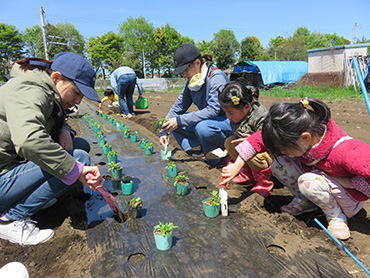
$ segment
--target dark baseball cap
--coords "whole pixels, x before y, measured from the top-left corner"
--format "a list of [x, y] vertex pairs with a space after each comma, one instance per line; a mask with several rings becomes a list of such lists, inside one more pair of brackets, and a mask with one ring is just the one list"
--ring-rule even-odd
[[186, 70], [189, 64], [198, 58], [201, 54], [198, 48], [192, 44], [190, 43], [186, 43], [181, 45], [176, 49], [176, 50], [174, 54], [174, 59], [175, 69], [172, 75], [176, 75], [180, 74]]
[[100, 102], [100, 99], [94, 88], [95, 82], [95, 72], [92, 66], [88, 60], [82, 56], [78, 54], [70, 52], [62, 52], [55, 55], [51, 66], [51, 70], [59, 72], [64, 76], [72, 80], [80, 90], [88, 99]]

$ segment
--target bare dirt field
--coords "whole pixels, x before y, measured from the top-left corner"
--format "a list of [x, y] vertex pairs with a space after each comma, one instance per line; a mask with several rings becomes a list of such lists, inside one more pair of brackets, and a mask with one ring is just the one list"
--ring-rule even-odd
[[[89, 195], [83, 193], [80, 187], [61, 197], [55, 205], [48, 209], [39, 212], [33, 219], [38, 220], [40, 228], [53, 228], [55, 232], [54, 238], [48, 242], [35, 246], [19, 246], [0, 240], [1, 255], [0, 260], [0, 266], [12, 261], [19, 261], [25, 264], [30, 273], [30, 277], [91, 277], [90, 268], [94, 258], [94, 252], [88, 247], [85, 229], [84, 201], [88, 199]], [[279, 207], [287, 203], [292, 199], [289, 191], [277, 184], [272, 195], [265, 199], [256, 194], [250, 194], [249, 190], [251, 186], [238, 185], [230, 183], [227, 189], [229, 196], [229, 205], [238, 204], [239, 209], [234, 213], [234, 217], [240, 217], [243, 224], [256, 233], [262, 233], [266, 230], [273, 229], [276, 234], [275, 243], [282, 248], [287, 255], [303, 254], [309, 249], [336, 261], [353, 277], [369, 277], [366, 273], [312, 220], [317, 217], [326, 226], [325, 218], [321, 212], [309, 213], [299, 217], [295, 217], [280, 212]], [[363, 98], [349, 101], [327, 101], [332, 113], [333, 118], [341, 128], [345, 130], [350, 136], [370, 144], [370, 117]], [[154, 142], [158, 142], [158, 129], [155, 123], [159, 119], [164, 117], [174, 102], [178, 94], [174, 93], [149, 93], [145, 95], [149, 102], [149, 108], [144, 110], [137, 110], [137, 115], [129, 120], [138, 125], [139, 132], [144, 132]], [[363, 210], [358, 216], [348, 222], [353, 236], [347, 241], [342, 243], [356, 258], [369, 269], [370, 265], [370, 219]], [[174, 139], [170, 137], [171, 148], [178, 163], [187, 163], [198, 175], [208, 179], [210, 183], [216, 186], [221, 179], [220, 169], [210, 169], [204, 161], [187, 156], [179, 147]], [[261, 97], [260, 102], [268, 108], [275, 102], [283, 101], [296, 102], [300, 99], [293, 99], [266, 97]], [[365, 210], [370, 212], [370, 201], [366, 201]], [[73, 121], [69, 121], [73, 127]]]

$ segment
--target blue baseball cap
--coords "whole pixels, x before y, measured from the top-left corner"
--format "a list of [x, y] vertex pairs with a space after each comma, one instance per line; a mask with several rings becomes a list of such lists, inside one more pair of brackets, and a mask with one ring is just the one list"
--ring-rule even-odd
[[53, 61], [51, 65], [51, 69], [60, 73], [67, 78], [71, 79], [86, 97], [91, 100], [100, 102], [100, 99], [94, 88], [95, 82], [95, 72], [92, 66], [88, 60], [82, 56], [78, 54], [70, 52], [62, 52], [55, 55]]

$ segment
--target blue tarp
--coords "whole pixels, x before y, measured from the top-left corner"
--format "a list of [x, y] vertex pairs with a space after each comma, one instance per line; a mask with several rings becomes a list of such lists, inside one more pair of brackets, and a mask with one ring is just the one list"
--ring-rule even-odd
[[302, 75], [308, 71], [308, 63], [304, 61], [243, 61], [235, 65], [233, 72], [237, 73], [245, 71], [252, 71], [261, 73], [262, 80], [264, 85], [275, 83], [290, 83], [298, 81]]

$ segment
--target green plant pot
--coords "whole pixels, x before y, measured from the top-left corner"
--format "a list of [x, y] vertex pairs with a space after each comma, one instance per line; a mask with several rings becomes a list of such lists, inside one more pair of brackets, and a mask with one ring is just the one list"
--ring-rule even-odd
[[108, 155], [110, 154], [107, 155], [108, 163], [113, 162], [117, 162], [117, 155]]
[[104, 154], [108, 155], [106, 154], [110, 153], [108, 152], [112, 150], [112, 146], [108, 145], [110, 146], [105, 147], [107, 146], [103, 146], [103, 150]]
[[177, 166], [176, 166], [172, 168], [166, 168], [167, 170], [168, 176], [172, 178], [177, 176]]
[[131, 195], [133, 192], [133, 183], [132, 181], [129, 183], [125, 183], [121, 182], [121, 186], [123, 195]]
[[140, 147], [143, 149], [145, 149], [145, 144], [146, 146], [147, 141], [140, 141]]
[[187, 194], [189, 189], [188, 184], [185, 184], [177, 183], [176, 187], [177, 189], [177, 194], [180, 195], [185, 195]]
[[137, 136], [135, 135], [131, 135], [131, 142], [137, 142]]
[[107, 119], [107, 115], [103, 115], [103, 119], [107, 120], [105, 119]]
[[130, 136], [130, 132], [125, 132], [124, 134], [124, 138], [129, 138]]
[[132, 207], [133, 206], [128, 206], [128, 216], [133, 219], [140, 218], [141, 216], [142, 206]]
[[169, 250], [172, 246], [172, 242], [173, 236], [172, 232], [167, 236], [159, 235], [155, 234], [157, 228], [154, 228], [153, 233], [155, 239], [156, 247], [157, 249], [162, 251]]
[[121, 179], [122, 177], [122, 167], [117, 168], [119, 169], [112, 169], [112, 174], [113, 178], [117, 179]]
[[206, 216], [210, 218], [213, 218], [219, 215], [220, 211], [220, 205], [212, 206], [209, 205], [205, 203], [208, 200], [212, 198], [208, 198], [202, 201], [204, 210]]
[[125, 126], [125, 124], [121, 123], [120, 125], [120, 129], [122, 129], [123, 130]]
[[145, 147], [145, 152], [147, 155], [151, 155], [153, 152], [153, 146], [149, 147]]
[[105, 139], [103, 139], [100, 141], [99, 142], [100, 147], [102, 147], [102, 149], [107, 142]]

